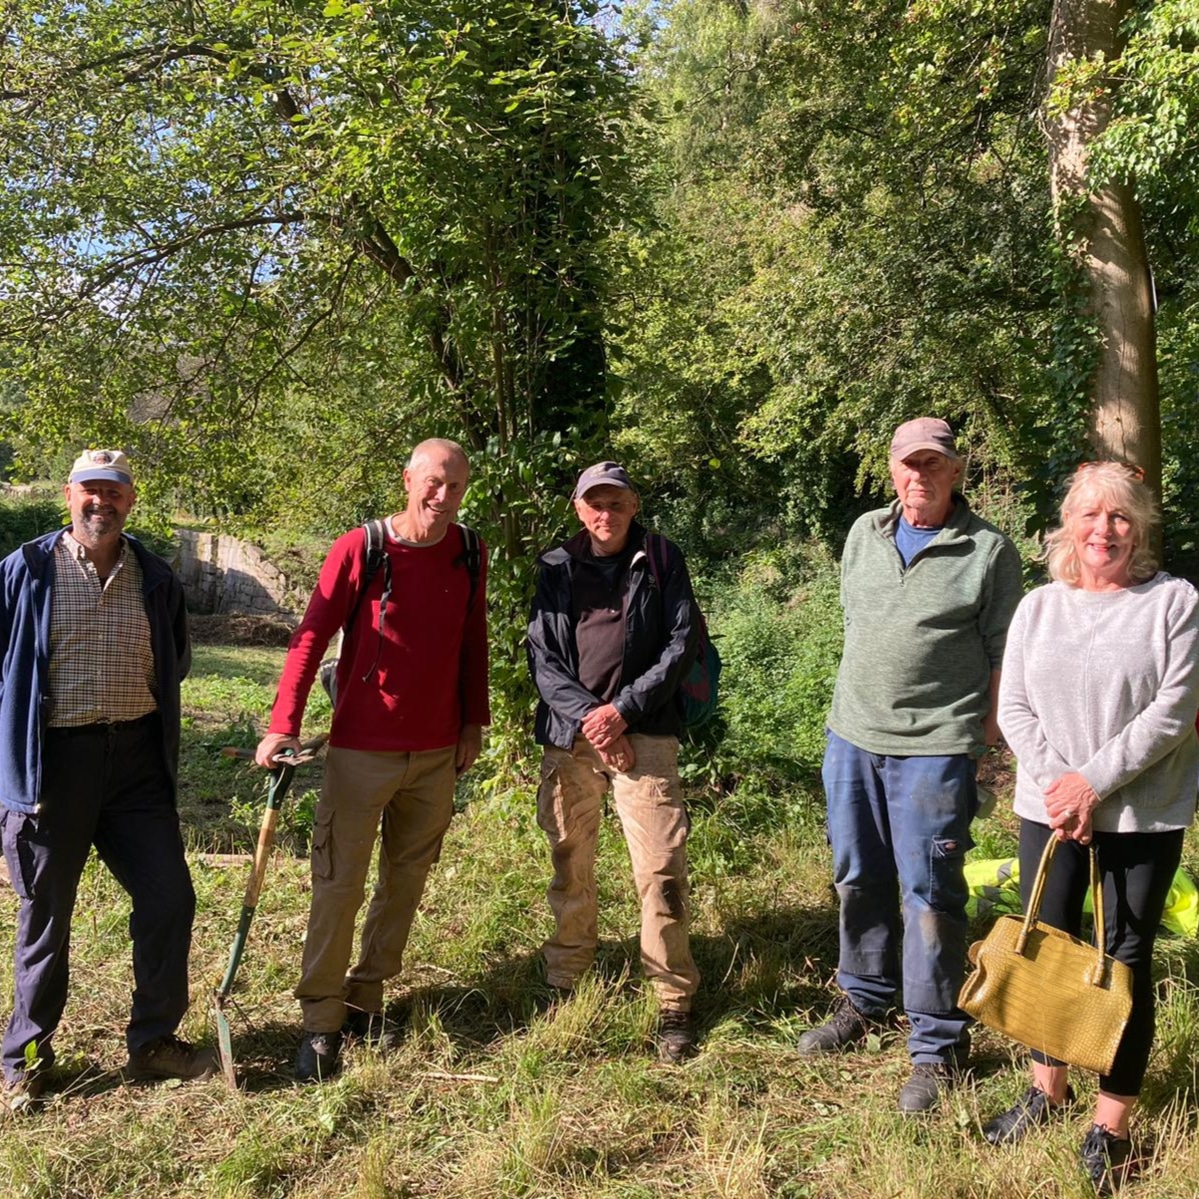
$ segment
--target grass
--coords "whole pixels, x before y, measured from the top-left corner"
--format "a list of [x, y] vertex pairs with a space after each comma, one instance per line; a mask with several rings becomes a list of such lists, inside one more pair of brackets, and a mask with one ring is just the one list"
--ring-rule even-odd
[[[705, 980], [699, 997], [704, 1051], [682, 1068], [659, 1065], [648, 1048], [656, 1011], [638, 981], [637, 914], [623, 842], [613, 817], [606, 819], [600, 845], [601, 954], [595, 971], [568, 1001], [549, 1002], [537, 955], [550, 924], [543, 894], [549, 863], [528, 790], [472, 805], [455, 820], [415, 925], [405, 971], [389, 994], [389, 1014], [405, 1023], [405, 1041], [389, 1058], [354, 1048], [342, 1076], [322, 1087], [293, 1085], [289, 1076], [299, 1020], [292, 997], [308, 906], [303, 802], [320, 784], [315, 765], [294, 783], [282, 848], [272, 862], [236, 990], [235, 1051], [245, 1089], [233, 1094], [218, 1080], [185, 1086], [135, 1087], [119, 1080], [130, 985], [126, 906], [116, 882], [93, 862], [85, 873], [75, 922], [71, 998], [58, 1039], [57, 1089], [43, 1112], [0, 1136], [0, 1196], [76, 1199], [122, 1196], [331, 1199], [645, 1199], [686, 1195], [709, 1199], [966, 1199], [1089, 1195], [1075, 1164], [1094, 1080], [1076, 1079], [1084, 1100], [1072, 1117], [1013, 1150], [992, 1150], [978, 1136], [979, 1121], [1012, 1102], [1025, 1085], [1026, 1065], [1010, 1047], [984, 1030], [976, 1036], [975, 1075], [933, 1119], [905, 1121], [893, 1108], [908, 1067], [901, 1033], [871, 1039], [860, 1052], [813, 1062], [794, 1053], [797, 1033], [829, 1011], [836, 954], [836, 922], [816, 784], [785, 797], [757, 795], [744, 783], [732, 794], [697, 796], [693, 809], [694, 949]], [[283, 651], [202, 646], [186, 689], [182, 805], [199, 902], [192, 961], [194, 1003], [182, 1032], [195, 1040], [212, 1037], [207, 998], [222, 973], [246, 878], [245, 865], [209, 865], [200, 852], [249, 850], [264, 791], [262, 775], [217, 754], [222, 743], [251, 744], [272, 696]], [[1148, 1160], [1134, 1194], [1150, 1199], [1195, 1195], [1198, 1172], [1195, 1060], [1199, 1045], [1199, 948], [1172, 939], [1161, 943], [1159, 1037], [1135, 1132]], [[0, 892], [0, 991], [9, 990], [14, 896]], [[1012, 851], [1011, 815], [999, 815], [984, 830], [989, 855]], [[311, 731], [327, 717], [315, 703]]]

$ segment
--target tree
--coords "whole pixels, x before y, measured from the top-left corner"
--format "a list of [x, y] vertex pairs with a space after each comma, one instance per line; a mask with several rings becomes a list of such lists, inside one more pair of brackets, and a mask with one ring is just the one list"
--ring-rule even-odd
[[[641, 67], [644, 84], [667, 115], [656, 204], [660, 229], [639, 246], [644, 267], [628, 290], [629, 313], [620, 347], [622, 437], [664, 475], [685, 479], [707, 535], [720, 520], [743, 546], [747, 530], [835, 535], [887, 486], [886, 433], [896, 422], [924, 410], [947, 416], [960, 428], [972, 453], [972, 475], [998, 497], [1024, 475], [1038, 433], [1051, 434], [1049, 360], [1056, 300], [1046, 238], [1049, 205], [1043, 147], [1033, 117], [1046, 44], [1043, 6], [1022, 0], [973, 6], [942, 0], [753, 5], [708, 0], [659, 8]], [[674, 437], [645, 444], [650, 429], [669, 420]]]
[[1126, 40], [1125, 24], [1134, 7], [1133, 0], [1055, 0], [1048, 51], [1050, 96], [1045, 125], [1050, 149], [1050, 178], [1059, 239], [1085, 278], [1087, 311], [1096, 323], [1096, 360], [1090, 380], [1090, 440], [1097, 456], [1135, 463], [1145, 470], [1147, 482], [1161, 492], [1162, 452], [1152, 284], [1141, 209], [1130, 177], [1095, 182], [1090, 172], [1092, 149], [1111, 121], [1117, 68]]
[[[159, 490], [179, 488], [207, 510], [251, 510], [306, 468], [329, 474], [346, 467], [323, 427], [351, 410], [382, 477], [396, 478], [396, 451], [422, 433], [447, 433], [500, 460], [504, 478], [542, 434], [604, 428], [606, 385], [603, 308], [611, 233], [629, 213], [623, 120], [630, 92], [613, 46], [595, 26], [589, 0], [502, 0], [483, 11], [463, 0], [324, 1], [56, 0], [39, 6], [7, 3], [0, 46], [0, 130], [9, 183], [0, 202], [0, 257], [5, 308], [0, 330], [25, 398], [12, 430], [27, 464], [84, 437], [137, 447]], [[523, 556], [530, 536], [498, 493], [487, 507], [496, 540], [511, 558]], [[290, 460], [270, 451], [284, 426], [293, 439]], [[295, 413], [306, 408], [311, 422], [297, 430]]]

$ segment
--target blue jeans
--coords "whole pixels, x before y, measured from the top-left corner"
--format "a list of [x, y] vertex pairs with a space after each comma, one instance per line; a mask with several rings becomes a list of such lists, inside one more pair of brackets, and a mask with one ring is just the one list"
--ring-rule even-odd
[[976, 761], [968, 756], [882, 756], [862, 750], [829, 731], [823, 770], [836, 887], [840, 901], [840, 952], [837, 982], [856, 1008], [868, 1017], [879, 1018], [893, 1005], [902, 987], [904, 1008], [910, 1020], [909, 1052], [913, 1062], [946, 1063], [963, 1037], [970, 1020], [956, 1005], [964, 974], [967, 929], [964, 857], [973, 844], [968, 828], [977, 809]]

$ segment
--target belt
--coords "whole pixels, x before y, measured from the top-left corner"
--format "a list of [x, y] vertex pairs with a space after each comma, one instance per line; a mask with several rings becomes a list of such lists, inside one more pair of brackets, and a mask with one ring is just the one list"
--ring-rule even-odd
[[126, 721], [102, 721], [70, 726], [50, 726], [46, 732], [62, 737], [85, 734], [117, 734], [135, 730], [150, 724], [158, 719], [159, 714], [156, 710], [141, 717]]

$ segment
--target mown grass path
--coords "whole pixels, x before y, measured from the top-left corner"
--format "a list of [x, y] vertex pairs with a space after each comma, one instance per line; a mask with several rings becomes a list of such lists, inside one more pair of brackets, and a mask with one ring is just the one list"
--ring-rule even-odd
[[[271, 865], [236, 992], [235, 1048], [245, 1090], [232, 1094], [219, 1079], [185, 1086], [129, 1087], [118, 1076], [130, 986], [126, 904], [122, 892], [93, 861], [84, 879], [74, 928], [72, 996], [58, 1040], [58, 1090], [40, 1115], [0, 1130], [0, 1195], [51, 1199], [190, 1196], [403, 1199], [422, 1197], [824, 1199], [1088, 1196], [1073, 1160], [1086, 1125], [1094, 1080], [1080, 1079], [1083, 1101], [1071, 1118], [1015, 1150], [991, 1150], [978, 1135], [979, 1120], [1008, 1105], [1026, 1084], [1018, 1053], [987, 1033], [977, 1035], [974, 1078], [932, 1119], [903, 1120], [893, 1106], [908, 1069], [901, 1031], [872, 1041], [861, 1052], [814, 1063], [794, 1053], [796, 1035], [830, 1007], [837, 928], [817, 789], [771, 798], [746, 783], [732, 796], [697, 795], [693, 811], [695, 951], [705, 981], [699, 998], [703, 1052], [683, 1068], [659, 1065], [649, 1047], [655, 1012], [637, 980], [637, 909], [616, 818], [606, 818], [600, 854], [602, 952], [595, 975], [568, 1001], [551, 1003], [542, 982], [537, 950], [550, 925], [543, 895], [549, 865], [528, 789], [471, 803], [451, 828], [388, 1008], [408, 1029], [401, 1050], [387, 1058], [353, 1049], [343, 1075], [325, 1086], [297, 1086], [289, 1080], [299, 1016], [292, 996], [307, 912], [306, 818], [320, 774], [312, 767], [293, 785], [280, 849]], [[251, 743], [273, 693], [283, 651], [202, 646], [187, 690], [182, 802], [199, 901], [193, 956], [193, 1006], [182, 1032], [196, 1040], [213, 1036], [207, 1001], [222, 972], [246, 877], [244, 864], [207, 865], [202, 853], [249, 850], [262, 803], [263, 777], [216, 754], [223, 742]], [[1145, 1199], [1182, 1199], [1199, 1194], [1195, 1062], [1199, 1039], [1199, 949], [1174, 939], [1162, 944], [1158, 1042], [1136, 1134], [1149, 1159], [1134, 1194]], [[0, 993], [9, 993], [14, 895], [0, 891]], [[979, 830], [989, 855], [1011, 851], [1013, 821], [1003, 812]], [[314, 731], [328, 717], [318, 700], [311, 713]]]

